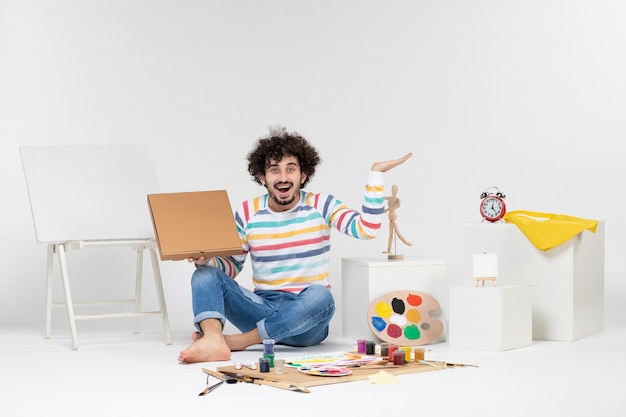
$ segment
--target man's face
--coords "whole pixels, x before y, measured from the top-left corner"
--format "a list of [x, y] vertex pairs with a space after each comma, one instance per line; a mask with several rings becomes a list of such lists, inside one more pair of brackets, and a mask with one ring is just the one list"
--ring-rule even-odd
[[270, 209], [274, 211], [286, 211], [294, 207], [298, 203], [301, 184], [306, 180], [306, 175], [301, 173], [300, 166], [297, 158], [293, 156], [284, 156], [281, 161], [271, 160], [265, 171], [265, 175], [260, 177], [261, 182], [267, 189], [270, 196], [269, 205]]

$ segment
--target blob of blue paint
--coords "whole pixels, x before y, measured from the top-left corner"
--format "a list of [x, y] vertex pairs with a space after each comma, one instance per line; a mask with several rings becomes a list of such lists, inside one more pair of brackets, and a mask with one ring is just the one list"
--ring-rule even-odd
[[385, 320], [380, 317], [376, 316], [375, 316], [371, 318], [372, 324], [372, 325], [376, 330], [380, 332], [384, 330], [386, 328], [386, 324]]

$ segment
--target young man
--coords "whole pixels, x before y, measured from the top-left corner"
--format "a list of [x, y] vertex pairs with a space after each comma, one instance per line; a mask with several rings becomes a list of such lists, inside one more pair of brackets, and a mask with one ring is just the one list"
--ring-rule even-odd
[[[178, 360], [182, 363], [230, 360], [231, 352], [242, 350], [265, 339], [273, 339], [279, 344], [294, 346], [312, 346], [320, 343], [328, 336], [329, 326], [335, 307], [328, 280], [331, 228], [358, 239], [373, 239], [379, 231], [384, 210], [384, 186], [382, 173], [404, 162], [411, 157], [412, 152], [399, 159], [374, 163], [369, 174], [361, 211], [350, 209], [334, 196], [329, 194], [306, 192], [304, 188], [312, 178], [320, 161], [317, 150], [296, 132], [288, 132], [282, 127], [271, 128], [269, 135], [259, 139], [256, 146], [248, 155], [248, 170], [253, 180], [267, 189], [266, 194], [242, 203], [234, 215], [242, 244], [242, 255], [226, 257], [188, 259], [197, 265], [192, 277], [192, 302], [196, 329], [191, 346], [180, 352]], [[248, 255], [252, 266], [254, 292], [240, 286], [233, 280], [241, 270]], [[223, 335], [223, 327], [228, 319], [242, 334]]]

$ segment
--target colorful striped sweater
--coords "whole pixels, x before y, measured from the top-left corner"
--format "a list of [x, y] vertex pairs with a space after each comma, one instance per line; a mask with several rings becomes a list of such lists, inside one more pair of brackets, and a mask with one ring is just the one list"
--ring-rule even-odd
[[268, 194], [243, 202], [234, 215], [242, 245], [242, 255], [214, 258], [210, 264], [220, 269], [234, 279], [242, 269], [246, 258], [250, 254], [253, 283], [256, 289], [299, 292], [308, 286], [315, 284], [329, 287], [330, 239], [331, 228], [358, 239], [373, 239], [379, 232], [384, 211], [384, 190], [383, 173], [370, 170], [361, 211], [349, 208], [333, 195], [301, 191], [300, 203], [290, 210], [283, 212], [272, 212], [268, 207]]

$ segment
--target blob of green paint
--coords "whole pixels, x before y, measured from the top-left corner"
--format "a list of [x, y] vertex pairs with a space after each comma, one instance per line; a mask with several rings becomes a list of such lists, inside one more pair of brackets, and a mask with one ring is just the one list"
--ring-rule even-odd
[[404, 329], [404, 337], [410, 340], [414, 340], [419, 339], [421, 335], [420, 331], [416, 325], [412, 324], [413, 325], [406, 326]]

